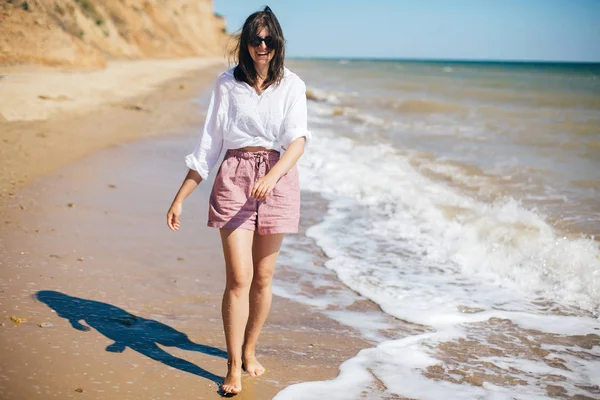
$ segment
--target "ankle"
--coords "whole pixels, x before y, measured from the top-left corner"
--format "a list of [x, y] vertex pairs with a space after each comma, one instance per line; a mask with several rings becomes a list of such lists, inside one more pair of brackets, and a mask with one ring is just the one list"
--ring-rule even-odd
[[242, 366], [242, 362], [240, 358], [240, 360], [232, 360], [228, 359], [227, 364], [228, 368], [233, 371], [236, 370], [241, 370]]
[[254, 356], [256, 351], [254, 346], [248, 346], [244, 347], [242, 352], [244, 357], [249, 356]]

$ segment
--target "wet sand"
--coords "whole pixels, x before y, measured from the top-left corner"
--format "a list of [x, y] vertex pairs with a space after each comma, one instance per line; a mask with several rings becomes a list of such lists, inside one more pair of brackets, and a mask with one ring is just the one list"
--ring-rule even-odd
[[[215, 70], [190, 73], [165, 83], [159, 90], [127, 101], [150, 111], [104, 105], [80, 115], [63, 113], [44, 121], [2, 122], [3, 136], [18, 148], [22, 135], [42, 144], [35, 164], [26, 163], [27, 157], [7, 158], [2, 176], [3, 206], [0, 212], [0, 296], [2, 325], [0, 329], [0, 391], [5, 399], [89, 398], [98, 399], [201, 399], [220, 398], [216, 390], [226, 371], [220, 304], [224, 281], [224, 268], [217, 230], [205, 227], [210, 181], [203, 183], [186, 203], [181, 231], [173, 233], [165, 227], [165, 212], [186, 171], [181, 157], [194, 145], [194, 132], [204, 119], [199, 105], [190, 101], [214, 79]], [[329, 379], [337, 375], [339, 364], [369, 345], [355, 331], [288, 299], [277, 298], [260, 340], [259, 357], [268, 370], [262, 378], [243, 377], [244, 390], [238, 399], [269, 399], [286, 386], [303, 381]], [[158, 135], [162, 138], [126, 143], [139, 138]], [[308, 197], [303, 207], [312, 207]]]

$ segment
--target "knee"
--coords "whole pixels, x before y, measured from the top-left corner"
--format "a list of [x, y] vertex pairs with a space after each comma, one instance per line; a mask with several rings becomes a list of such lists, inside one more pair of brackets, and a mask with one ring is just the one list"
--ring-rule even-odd
[[232, 277], [227, 280], [227, 290], [231, 292], [234, 296], [240, 296], [249, 291], [252, 281], [252, 275], [244, 275], [242, 276], [238, 276]]
[[257, 273], [254, 277], [252, 283], [252, 285], [253, 289], [258, 290], [270, 290], [272, 285], [272, 282], [273, 274]]

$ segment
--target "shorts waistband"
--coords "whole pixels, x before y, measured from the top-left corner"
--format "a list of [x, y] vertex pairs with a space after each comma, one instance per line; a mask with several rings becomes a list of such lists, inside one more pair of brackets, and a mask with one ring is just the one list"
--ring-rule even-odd
[[232, 157], [247, 159], [254, 159], [261, 158], [271, 160], [278, 160], [280, 157], [280, 153], [276, 150], [253, 151], [237, 149], [228, 149], [225, 155], [225, 158]]

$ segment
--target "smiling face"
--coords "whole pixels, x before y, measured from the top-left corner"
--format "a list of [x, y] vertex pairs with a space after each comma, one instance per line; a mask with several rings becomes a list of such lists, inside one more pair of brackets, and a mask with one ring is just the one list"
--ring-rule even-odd
[[[248, 44], [248, 51], [254, 63], [256, 71], [264, 75], [264, 72], [268, 70], [269, 65], [275, 53], [275, 51], [267, 46], [264, 40], [257, 46], [253, 46], [252, 44]], [[258, 32], [258, 36], [263, 39], [269, 36], [269, 32], [268, 28], [263, 28]]]

